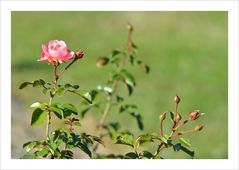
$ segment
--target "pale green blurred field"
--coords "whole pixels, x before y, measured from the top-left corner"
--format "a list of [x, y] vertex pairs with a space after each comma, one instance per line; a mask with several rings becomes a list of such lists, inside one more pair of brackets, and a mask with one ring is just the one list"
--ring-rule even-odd
[[[96, 69], [95, 64], [97, 57], [109, 54], [114, 48], [120, 48], [125, 44], [127, 37], [126, 23], [131, 22], [135, 29], [133, 36], [134, 42], [139, 46], [139, 55], [151, 68], [151, 73], [147, 75], [137, 67], [130, 69], [137, 79], [137, 86], [134, 94], [129, 101], [138, 105], [144, 121], [145, 127], [143, 132], [139, 131], [134, 120], [127, 116], [112, 113], [108, 120], [115, 120], [120, 119], [125, 128], [130, 128], [137, 134], [158, 131], [159, 127], [158, 115], [162, 112], [174, 108], [173, 97], [177, 93], [181, 98], [180, 111], [185, 117], [190, 109], [199, 109], [207, 114], [197, 121], [205, 125], [205, 130], [187, 137], [192, 141], [192, 150], [196, 151], [195, 159], [227, 159], [228, 155], [228, 92], [227, 19], [227, 12], [12, 12], [12, 97], [20, 101], [26, 113], [12, 113], [12, 137], [13, 155], [20, 156], [17, 152], [24, 141], [20, 138], [13, 138], [19, 133], [28, 133], [31, 113], [28, 106], [35, 101], [41, 101], [48, 100], [47, 96], [43, 96], [40, 90], [29, 88], [20, 91], [18, 87], [21, 82], [34, 80], [40, 78], [51, 81], [52, 77], [52, 65], [35, 61], [39, 58], [41, 51], [41, 45], [52, 39], [60, 39], [65, 41], [70, 49], [75, 50], [82, 49], [86, 52], [84, 58], [70, 69], [61, 80], [62, 84], [66, 82], [77, 83], [84, 89], [90, 89], [107, 81], [109, 68]], [[99, 118], [99, 113], [88, 113], [82, 128], [91, 133], [95, 133], [95, 123]], [[164, 154], [165, 158], [189, 158], [182, 153], [168, 152]], [[66, 99], [59, 99], [70, 101], [79, 106], [78, 97], [67, 95]], [[44, 136], [40, 133], [31, 133], [28, 139]], [[121, 145], [114, 151], [120, 153]], [[21, 123], [25, 119], [29, 124]], [[44, 129], [44, 127], [34, 129]]]

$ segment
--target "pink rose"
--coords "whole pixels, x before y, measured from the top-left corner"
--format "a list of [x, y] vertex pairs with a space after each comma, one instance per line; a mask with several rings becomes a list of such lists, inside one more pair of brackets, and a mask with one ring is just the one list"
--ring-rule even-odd
[[48, 45], [42, 45], [42, 49], [43, 51], [41, 55], [40, 61], [44, 61], [43, 62], [47, 61], [52, 64], [55, 65], [58, 63], [62, 63], [63, 62], [74, 58], [74, 52], [70, 51], [67, 47], [64, 41], [60, 40], [51, 40]]

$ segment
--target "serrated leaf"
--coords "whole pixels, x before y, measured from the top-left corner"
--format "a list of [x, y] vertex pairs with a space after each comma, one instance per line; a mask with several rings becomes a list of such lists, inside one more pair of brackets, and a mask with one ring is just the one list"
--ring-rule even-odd
[[22, 83], [19, 87], [19, 89], [22, 89], [28, 86], [29, 85], [34, 84], [30, 82], [26, 82]]
[[34, 110], [32, 116], [31, 122], [31, 126], [40, 125], [43, 123], [46, 117], [46, 112], [43, 110], [39, 108], [38, 108]]
[[185, 146], [187, 147], [191, 146], [190, 140], [185, 138], [179, 138], [180, 142]]

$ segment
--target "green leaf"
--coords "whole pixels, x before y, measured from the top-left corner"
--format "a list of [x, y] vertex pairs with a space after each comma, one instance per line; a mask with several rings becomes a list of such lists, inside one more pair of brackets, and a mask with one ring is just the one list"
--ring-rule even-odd
[[137, 154], [133, 152], [130, 152], [125, 155], [125, 159], [137, 159], [138, 157], [138, 155]]
[[34, 108], [41, 108], [42, 109], [46, 107], [46, 103], [34, 102], [36, 103], [34, 103], [29, 107]]
[[78, 147], [84, 152], [91, 158], [92, 157], [92, 153], [91, 152], [87, 146], [87, 145], [84, 144], [79, 142], [77, 146]]
[[53, 112], [54, 112], [55, 115], [60, 119], [64, 118], [63, 117], [63, 111], [60, 109], [56, 107], [55, 108], [52, 104], [52, 106], [50, 106], [49, 110]]
[[59, 88], [56, 90], [56, 93], [59, 97], [63, 95], [65, 92], [66, 91], [65, 88], [61, 88], [63, 87]]
[[124, 69], [122, 70], [121, 71], [121, 72], [123, 75], [125, 79], [125, 82], [131, 86], [135, 86], [136, 84], [135, 80], [133, 75], [126, 70]]
[[100, 138], [96, 136], [91, 136], [94, 140], [95, 141], [104, 146], [105, 147], [104, 141]]
[[143, 130], [144, 126], [143, 125], [142, 118], [140, 114], [135, 112], [131, 112], [130, 115], [136, 118], [138, 126], [140, 130]]
[[169, 139], [169, 135], [165, 134], [164, 136], [160, 138], [162, 141], [163, 142], [166, 144], [170, 143], [172, 141]]
[[154, 157], [154, 156], [151, 152], [147, 151], [143, 151], [143, 156], [149, 159], [155, 158]]
[[174, 118], [174, 113], [172, 112], [170, 112], [171, 119], [173, 122]]
[[126, 82], [125, 81], [128, 92], [129, 96], [132, 95], [133, 91], [133, 86], [132, 86]]
[[191, 146], [190, 140], [185, 138], [179, 138], [179, 139], [181, 143], [182, 144], [187, 147]]
[[23, 159], [36, 159], [37, 155], [35, 153], [33, 154], [27, 154], [20, 158]]
[[131, 146], [133, 148], [134, 147], [133, 142], [133, 135], [128, 134], [124, 134], [117, 137], [116, 145], [117, 144], [122, 144]]
[[69, 103], [66, 103], [59, 106], [70, 111], [74, 113], [75, 114], [79, 113], [78, 112], [77, 109], [74, 105]]
[[41, 87], [45, 85], [46, 84], [44, 80], [40, 79], [39, 80], [35, 80], [33, 83], [33, 87]]
[[30, 82], [26, 82], [22, 83], [19, 87], [19, 89], [22, 89], [26, 87], [31, 84], [34, 84]]
[[135, 57], [131, 55], [130, 54], [129, 58], [131, 65], [135, 65]]
[[85, 114], [89, 111], [91, 107], [87, 107], [86, 109], [82, 110], [81, 115], [82, 118], [84, 118]]
[[89, 103], [92, 104], [92, 99], [90, 93], [84, 90], [68, 90], [68, 91], [76, 94], [80, 96], [84, 99]]
[[140, 146], [144, 145], [148, 143], [153, 142], [152, 136], [148, 134], [144, 135], [141, 135], [137, 138], [134, 146], [136, 149]]
[[181, 150], [189, 155], [190, 155], [191, 158], [195, 157], [194, 156], [194, 151], [191, 151], [186, 148], [183, 146], [181, 146]]
[[181, 145], [182, 144], [178, 143], [174, 145], [173, 146], [174, 151], [179, 151], [181, 149]]
[[46, 94], [51, 90], [49, 88], [45, 88], [44, 90], [43, 88], [43, 93]]
[[35, 141], [30, 141], [28, 142], [24, 144], [23, 143], [23, 148], [27, 147], [26, 148], [26, 152], [28, 152], [32, 150], [37, 144], [37, 142]]
[[69, 88], [73, 86], [72, 85], [68, 83], [64, 85], [65, 88]]
[[112, 58], [117, 55], [121, 53], [119, 50], [113, 50], [111, 55], [111, 59]]
[[36, 152], [36, 155], [42, 157], [48, 156], [46, 155], [49, 153], [49, 149], [46, 147], [44, 148], [40, 151]]
[[77, 89], [81, 86], [78, 85], [73, 85], [72, 88]]
[[150, 72], [150, 67], [144, 63], [144, 62], [139, 60], [138, 63], [139, 66], [144, 69], [147, 74]]
[[34, 110], [32, 116], [31, 122], [31, 126], [40, 125], [42, 124], [46, 117], [46, 112], [43, 110], [39, 108], [38, 108]]
[[120, 126], [119, 122], [113, 122], [108, 125], [111, 127], [116, 131], [117, 131], [121, 128], [121, 124]]

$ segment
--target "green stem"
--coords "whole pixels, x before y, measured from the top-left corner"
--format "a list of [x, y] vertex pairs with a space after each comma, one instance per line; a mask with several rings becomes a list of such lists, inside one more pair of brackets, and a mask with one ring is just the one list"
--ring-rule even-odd
[[[46, 140], [49, 140], [49, 128], [51, 121], [51, 113], [49, 110], [48, 115], [46, 127], [46, 131], [45, 134], [46, 136]], [[49, 103], [49, 107], [51, 105], [53, 97], [50, 97]]]

